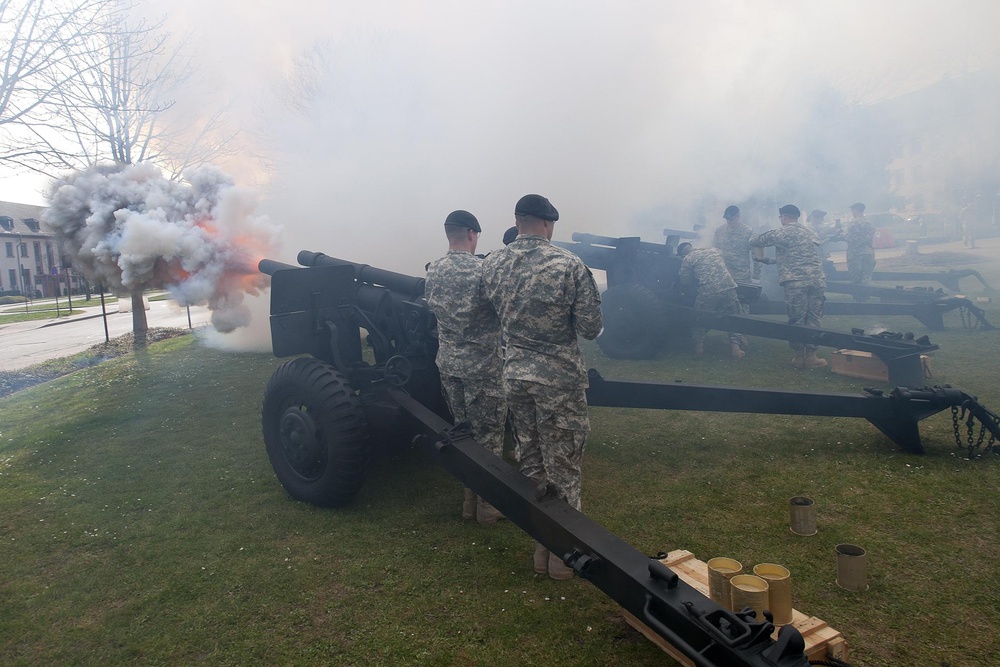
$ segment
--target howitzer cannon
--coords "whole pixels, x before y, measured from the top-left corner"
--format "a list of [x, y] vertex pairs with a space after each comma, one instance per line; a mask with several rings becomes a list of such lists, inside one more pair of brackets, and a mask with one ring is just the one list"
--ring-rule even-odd
[[[574, 232], [573, 243], [560, 242], [556, 244], [577, 254], [589, 267], [606, 271], [608, 288], [602, 297], [605, 329], [597, 341], [603, 352], [613, 358], [645, 359], [653, 357], [671, 337], [687, 337], [676, 325], [698, 325], [707, 328], [828, 347], [851, 349], [875, 354], [887, 365], [891, 384], [919, 386], [924, 378], [919, 356], [937, 348], [925, 336], [918, 338], [911, 335], [844, 333], [825, 329], [797, 326], [751, 317], [732, 315], [720, 316], [692, 308], [679, 302], [673, 288], [682, 259], [673, 252], [677, 238], [669, 237], [666, 244], [643, 243], [639, 238], [612, 238]], [[908, 309], [909, 314], [920, 313], [925, 319], [940, 318], [941, 304], [889, 304]], [[741, 297], [752, 301], [761, 288], [750, 285], [739, 285], [737, 290]], [[844, 304], [878, 308], [881, 304]]]
[[[947, 271], [929, 272], [905, 271], [873, 271], [871, 279], [876, 282], [895, 282], [906, 281], [937, 282], [952, 291], [957, 293], [962, 291], [960, 283], [964, 278], [975, 278], [986, 291], [994, 291], [978, 271], [971, 269], [952, 269]], [[827, 280], [839, 282], [851, 282], [851, 277], [849, 272], [836, 269], [835, 265], [827, 259], [824, 263], [824, 272]]]
[[[654, 558], [649, 558], [533, 482], [474, 440], [467, 425], [451, 425], [433, 359], [436, 352], [435, 321], [424, 300], [422, 279], [303, 251], [297, 260], [308, 269], [262, 259], [259, 270], [271, 276], [271, 332], [274, 355], [281, 357], [303, 355], [281, 364], [267, 384], [262, 410], [262, 426], [267, 452], [278, 479], [293, 498], [321, 506], [344, 506], [358, 493], [379, 442], [391, 438], [425, 446], [448, 472], [499, 509], [506, 517], [543, 545], [699, 666], [807, 667], [802, 637], [793, 626], [784, 626], [775, 641], [771, 621], [755, 621], [751, 611], [731, 612], [715, 604]], [[729, 392], [752, 391], [723, 387], [686, 388], [678, 395], [667, 386], [651, 383], [613, 383], [592, 372], [590, 399], [594, 405], [690, 410], [697, 409], [864, 417], [911, 452], [921, 450], [917, 421], [948, 407], [970, 417], [967, 424], [971, 448], [973, 414], [984, 423], [978, 445], [989, 430], [991, 447], [1000, 429], [997, 417], [959, 390], [900, 390], [891, 402], [877, 400], [879, 395], [835, 397], [829, 403], [848, 407], [823, 409], [824, 395], [795, 399], [803, 393], [766, 392], [748, 397]], [[364, 330], [369, 354], [361, 341]]]
[[[837, 270], [832, 261], [824, 259], [823, 266], [826, 283], [826, 292], [852, 296], [856, 301], [827, 301], [824, 307], [825, 314], [871, 316], [904, 315], [913, 317], [930, 329], [936, 331], [944, 330], [944, 314], [957, 310], [965, 327], [992, 331], [995, 327], [986, 319], [985, 312], [964, 296], [947, 294], [943, 289], [924, 286], [904, 286], [897, 283], [891, 287], [872, 284], [854, 284], [848, 272]], [[976, 270], [967, 269], [938, 272], [899, 272], [877, 271], [871, 276], [874, 281], [913, 281], [938, 282], [958, 293], [961, 278], [974, 277], [988, 290], [993, 290]], [[776, 272], [765, 267], [764, 292], [771, 300], [762, 299], [752, 304], [750, 314], [776, 315], [785, 313]], [[866, 302], [874, 298], [879, 302]]]
[[[757, 621], [749, 609], [734, 613], [715, 604], [655, 559], [642, 554], [526, 477], [473, 440], [466, 425], [452, 426], [441, 397], [440, 381], [433, 363], [436, 346], [433, 317], [423, 299], [423, 280], [305, 251], [297, 259], [308, 269], [263, 259], [258, 268], [271, 276], [271, 334], [275, 356], [309, 355], [282, 363], [267, 383], [262, 410], [263, 434], [269, 458], [280, 482], [293, 498], [325, 507], [347, 504], [359, 490], [379, 437], [405, 437], [428, 447], [451, 474], [503, 512], [506, 517], [634, 615], [699, 666], [807, 667], [802, 635], [792, 626], [783, 627], [775, 641], [771, 620]], [[360, 331], [364, 328], [374, 359], [364, 354]]]

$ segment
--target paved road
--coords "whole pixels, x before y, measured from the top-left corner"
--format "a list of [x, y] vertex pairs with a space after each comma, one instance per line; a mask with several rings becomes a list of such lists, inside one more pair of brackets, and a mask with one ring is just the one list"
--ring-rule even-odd
[[[0, 324], [0, 370], [17, 370], [46, 360], [68, 356], [83, 351], [91, 346], [105, 341], [105, 332], [100, 307], [87, 307], [85, 314], [67, 318], [31, 321], [4, 325]], [[153, 327], [188, 328], [188, 312], [173, 301], [152, 301], [147, 312], [148, 326]], [[108, 306], [107, 321], [109, 337], [114, 338], [132, 331], [132, 313], [118, 313], [117, 304]], [[206, 307], [194, 307], [190, 308], [192, 328], [198, 328], [209, 324], [210, 313]]]

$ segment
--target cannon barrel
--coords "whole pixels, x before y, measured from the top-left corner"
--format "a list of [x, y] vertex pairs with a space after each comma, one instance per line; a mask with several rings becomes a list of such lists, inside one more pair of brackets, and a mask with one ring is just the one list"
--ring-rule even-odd
[[258, 264], [258, 270], [262, 273], [272, 276], [277, 270], [292, 269], [299, 269], [296, 266], [268, 259], [262, 259]]
[[352, 266], [355, 270], [355, 277], [358, 281], [388, 288], [401, 297], [408, 300], [415, 300], [421, 298], [424, 294], [425, 279], [411, 276], [328, 256], [323, 253], [303, 250], [298, 253], [297, 260], [304, 267], [331, 266]]
[[609, 246], [617, 248], [646, 251], [661, 254], [672, 255], [671, 248], [665, 244], [658, 244], [641, 241], [639, 237], [625, 237], [617, 238], [578, 232], [572, 234], [572, 240], [583, 244]]

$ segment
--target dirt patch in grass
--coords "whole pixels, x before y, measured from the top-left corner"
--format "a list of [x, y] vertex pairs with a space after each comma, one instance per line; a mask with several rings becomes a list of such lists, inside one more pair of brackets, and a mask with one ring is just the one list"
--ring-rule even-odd
[[[69, 357], [51, 360], [22, 369], [11, 371], [0, 371], [0, 397], [6, 396], [21, 390], [29, 388], [74, 372], [129, 353], [134, 350], [134, 336], [131, 332], [105, 342], [95, 345], [80, 353]], [[173, 328], [152, 328], [147, 333], [147, 344], [158, 341], [189, 334], [189, 330]]]

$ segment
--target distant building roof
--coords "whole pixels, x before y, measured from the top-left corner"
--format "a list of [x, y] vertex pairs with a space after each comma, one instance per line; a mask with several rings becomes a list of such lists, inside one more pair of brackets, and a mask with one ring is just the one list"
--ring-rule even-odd
[[18, 234], [32, 236], [50, 236], [54, 233], [42, 223], [42, 215], [47, 207], [7, 202], [0, 202], [0, 235], [7, 235]]

